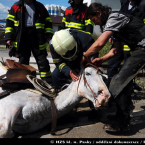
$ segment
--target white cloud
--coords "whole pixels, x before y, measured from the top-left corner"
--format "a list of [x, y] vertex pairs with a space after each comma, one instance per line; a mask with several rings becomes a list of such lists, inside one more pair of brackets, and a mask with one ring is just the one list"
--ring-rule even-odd
[[0, 12], [7, 13], [8, 13], [8, 10], [11, 9], [7, 6], [4, 6], [4, 5], [0, 3]]
[[7, 6], [4, 6], [4, 5], [0, 3], [0, 19], [5, 19], [6, 18], [8, 14], [8, 10], [11, 9]]

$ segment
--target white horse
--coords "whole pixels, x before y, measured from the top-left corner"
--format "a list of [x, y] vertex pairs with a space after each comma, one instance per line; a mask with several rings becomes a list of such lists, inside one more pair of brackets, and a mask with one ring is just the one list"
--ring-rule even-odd
[[[51, 123], [52, 119], [51, 110], [51, 105], [50, 100], [40, 94], [37, 94], [33, 92], [26, 90], [20, 90], [20, 91], [13, 93], [6, 97], [0, 100], [0, 137], [3, 138], [9, 138], [14, 136], [14, 132], [25, 134], [31, 133], [39, 130], [43, 128], [50, 123]], [[99, 104], [99, 105], [104, 106], [108, 101], [110, 97], [110, 94], [105, 84], [102, 79], [101, 75], [98, 74], [98, 70], [90, 66], [90, 67], [85, 68], [84, 72], [82, 76], [79, 81], [75, 82], [73, 82], [65, 89], [58, 94], [54, 101], [56, 107], [57, 113], [57, 118], [61, 117], [71, 111], [80, 100], [84, 97], [90, 100], [94, 105], [95, 106]], [[2, 75], [4, 70], [1, 66], [0, 69], [0, 75]]]

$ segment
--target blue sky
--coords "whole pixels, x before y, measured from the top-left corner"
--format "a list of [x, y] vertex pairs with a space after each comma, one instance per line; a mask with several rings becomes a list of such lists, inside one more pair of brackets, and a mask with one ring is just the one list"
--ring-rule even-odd
[[[19, 0], [0, 0], [0, 19], [2, 19], [6, 17], [7, 15], [7, 11], [14, 3], [18, 1]], [[69, 6], [68, 1], [69, 0], [36, 0], [38, 1], [45, 5], [49, 4], [47, 5], [54, 4], [62, 6], [67, 7]]]
[[[49, 4], [54, 4], [67, 7], [69, 4], [68, 5], [68, 0], [36, 0], [38, 1], [44, 4], [44, 5]], [[11, 7], [11, 5], [15, 2], [19, 0], [0, 0], [0, 3], [6, 6]]]

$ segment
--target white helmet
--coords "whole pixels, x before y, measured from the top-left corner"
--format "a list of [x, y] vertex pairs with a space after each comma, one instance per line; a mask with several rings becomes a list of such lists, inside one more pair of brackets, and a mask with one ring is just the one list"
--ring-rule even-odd
[[53, 36], [52, 40], [52, 44], [54, 48], [55, 51], [65, 59], [71, 59], [76, 55], [77, 51], [77, 43], [73, 36], [72, 36], [68, 30], [61, 30], [57, 32], [55, 32], [55, 34]]

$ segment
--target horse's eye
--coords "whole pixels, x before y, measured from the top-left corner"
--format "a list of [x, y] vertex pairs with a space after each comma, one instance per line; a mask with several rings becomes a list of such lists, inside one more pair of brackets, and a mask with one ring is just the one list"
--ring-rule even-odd
[[87, 76], [92, 75], [90, 73], [86, 72], [86, 74]]

